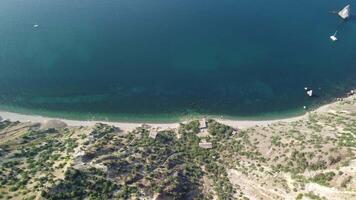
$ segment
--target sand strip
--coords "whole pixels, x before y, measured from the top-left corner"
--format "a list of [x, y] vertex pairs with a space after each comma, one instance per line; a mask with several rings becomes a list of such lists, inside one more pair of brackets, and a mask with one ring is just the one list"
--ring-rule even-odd
[[[0, 117], [4, 120], [16, 121], [25, 122], [42, 123], [49, 120], [59, 120], [64, 122], [70, 126], [92, 126], [98, 123], [102, 123], [115, 126], [120, 128], [126, 131], [132, 130], [142, 125], [143, 123], [116, 122], [96, 121], [87, 121], [73, 120], [57, 118], [46, 117], [34, 115], [21, 114], [12, 112], [0, 111]], [[300, 116], [281, 119], [267, 120], [240, 120], [220, 119], [216, 118], [215, 120], [223, 124], [230, 126], [234, 128], [238, 128], [242, 129], [252, 127], [257, 125], [261, 126], [265, 126], [273, 123], [284, 122], [288, 122], [297, 121], [307, 117], [308, 113]], [[163, 129], [173, 129], [178, 128], [180, 123], [178, 122], [176, 123], [145, 123], [155, 128], [161, 127], [159, 128]], [[331, 103], [323, 106], [312, 112], [325, 112], [329, 107], [336, 103]]]
[[[42, 123], [49, 120], [59, 120], [64, 122], [70, 126], [92, 126], [98, 123], [102, 123], [115, 126], [127, 131], [132, 130], [142, 125], [143, 123], [118, 122], [96, 121], [85, 121], [64, 119], [47, 117], [35, 115], [30, 115], [10, 112], [4, 111], [0, 111], [0, 116], [5, 120], [24, 122]], [[214, 119], [218, 122], [235, 128], [247, 128], [258, 125], [267, 125], [272, 123], [281, 122], [288, 122], [298, 120], [303, 118], [305, 116], [301, 116], [297, 117], [289, 118], [277, 120], [260, 120], [262, 121], [256, 120], [257, 121], [251, 120], [240, 120], [218, 119]], [[156, 128], [159, 127], [163, 129], [173, 129], [179, 127], [179, 122], [175, 123], [148, 123], [146, 124]]]

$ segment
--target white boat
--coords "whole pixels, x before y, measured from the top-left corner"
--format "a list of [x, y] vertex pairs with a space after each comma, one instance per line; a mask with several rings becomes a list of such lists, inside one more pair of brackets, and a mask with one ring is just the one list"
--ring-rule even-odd
[[34, 28], [38, 28], [40, 26], [38, 24], [34, 24], [33, 26]]
[[332, 35], [331, 34], [330, 39], [335, 42], [336, 41], [339, 39], [336, 37], [337, 33], [337, 31]]
[[345, 20], [349, 18], [350, 16], [350, 5], [345, 6], [342, 10], [341, 9], [338, 13], [338, 14], [341, 18]]
[[309, 90], [306, 92], [309, 97], [312, 97], [313, 95], [313, 90]]

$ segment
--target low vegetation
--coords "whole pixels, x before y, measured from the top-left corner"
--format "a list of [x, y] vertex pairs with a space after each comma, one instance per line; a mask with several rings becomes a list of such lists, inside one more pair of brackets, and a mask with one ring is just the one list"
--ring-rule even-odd
[[[148, 126], [139, 127], [132, 131], [123, 131], [116, 127], [103, 124], [98, 124], [93, 127], [71, 127], [42, 130], [39, 124], [4, 121], [0, 122], [0, 199], [152, 199], [329, 199], [356, 199], [355, 160], [356, 106], [353, 98], [336, 104], [326, 112], [317, 112], [310, 114], [308, 118], [290, 123], [277, 123], [267, 126], [257, 126], [246, 129], [235, 129], [212, 120], [207, 120], [207, 129], [201, 130], [197, 121], [181, 124], [179, 129], [158, 131], [157, 134], [152, 134], [154, 130]], [[210, 144], [212, 148], [203, 148], [198, 145], [203, 141]], [[325, 191], [330, 195], [326, 196]]]

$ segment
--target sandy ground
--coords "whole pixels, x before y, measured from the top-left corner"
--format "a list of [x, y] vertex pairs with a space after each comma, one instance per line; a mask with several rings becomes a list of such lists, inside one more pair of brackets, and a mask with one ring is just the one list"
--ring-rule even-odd
[[[69, 126], [90, 126], [94, 125], [98, 123], [104, 123], [109, 125], [113, 125], [123, 130], [131, 130], [142, 125], [142, 123], [126, 123], [116, 122], [94, 121], [87, 121], [73, 120], [47, 117], [35, 115], [29, 115], [10, 112], [2, 111], [0, 111], [0, 116], [5, 120], [15, 121], [26, 122], [41, 123], [45, 122], [49, 120], [59, 120], [66, 123]], [[160, 124], [146, 124], [155, 127], [159, 127], [163, 129], [176, 128], [179, 126], [179, 123], [164, 123]]]
[[230, 126], [234, 128], [240, 128], [240, 129], [252, 127], [257, 125], [261, 126], [265, 126], [273, 123], [286, 122], [290, 122], [299, 120], [305, 118], [305, 117], [307, 114], [299, 116], [281, 119], [269, 120], [237, 120], [219, 119], [215, 119], [217, 122]]
[[[311, 113], [322, 113], [327, 111], [331, 109], [329, 108], [337, 103], [338, 102], [334, 102], [329, 104], [324, 105], [313, 111], [307, 112], [303, 115], [292, 117], [279, 119], [269, 120], [245, 120], [239, 120], [219, 119], [214, 119], [218, 122], [235, 128], [247, 128], [252, 127], [257, 125], [260, 126], [265, 126], [274, 123], [287, 122], [291, 122], [300, 120], [304, 119]], [[352, 97], [351, 97], [345, 99], [350, 99], [354, 97]], [[0, 115], [1, 117], [1, 113], [0, 111]]]
[[[116, 122], [94, 121], [84, 121], [55, 118], [46, 117], [33, 115], [29, 115], [16, 113], [3, 111], [0, 111], [0, 119], [13, 121], [28, 122], [38, 123], [42, 123], [49, 120], [59, 120], [64, 122], [70, 126], [91, 126], [97, 123], [104, 123], [109, 125], [113, 125], [125, 131], [132, 130], [142, 125], [142, 123], [132, 123]], [[290, 122], [300, 120], [306, 117], [308, 113], [300, 116], [282, 119], [272, 120], [236, 120], [222, 119], [216, 118], [215, 120], [223, 124], [236, 128], [242, 129], [252, 127], [258, 125], [263, 126], [268, 125], [273, 123], [284, 122]], [[152, 127], [164, 129], [174, 129], [179, 127], [179, 122], [175, 123], [146, 123]], [[329, 108], [333, 103], [321, 107], [312, 112], [322, 112]]]
[[[49, 120], [59, 120], [64, 122], [70, 126], [91, 126], [97, 123], [103, 123], [115, 126], [120, 128], [125, 131], [132, 130], [142, 125], [142, 123], [129, 123], [117, 122], [95, 121], [86, 121], [72, 120], [56, 118], [46, 117], [34, 115], [29, 115], [10, 112], [0, 111], [0, 116], [5, 120], [25, 122], [41, 123], [45, 122]], [[289, 118], [277, 120], [263, 120], [259, 121], [247, 120], [238, 120], [218, 119], [214, 119], [223, 124], [228, 125], [235, 128], [248, 128], [257, 125], [267, 125], [272, 123], [281, 122], [288, 122], [297, 120], [302, 118], [305, 116], [301, 116], [297, 117]], [[179, 123], [146, 123], [152, 127], [164, 129], [174, 129], [179, 127]]]

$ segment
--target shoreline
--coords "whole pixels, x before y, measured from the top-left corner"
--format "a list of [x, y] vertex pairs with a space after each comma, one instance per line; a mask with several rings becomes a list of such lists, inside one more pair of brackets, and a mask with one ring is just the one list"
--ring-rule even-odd
[[125, 131], [132, 130], [142, 125], [142, 124], [146, 124], [151, 126], [154, 127], [160, 127], [164, 129], [175, 128], [179, 127], [179, 123], [150, 123], [118, 122], [103, 121], [93, 120], [74, 120], [61, 118], [49, 117], [41, 116], [39, 115], [23, 114], [12, 112], [4, 111], [0, 110], [0, 116], [4, 120], [17, 121], [21, 122], [25, 122], [42, 123], [46, 121], [53, 120], [59, 120], [65, 123], [69, 126], [92, 126], [98, 123], [101, 123], [115, 126]]
[[[4, 120], [24, 122], [41, 123], [51, 120], [59, 120], [65, 123], [69, 126], [77, 127], [78, 126], [92, 126], [98, 123], [101, 123], [115, 126], [125, 131], [129, 131], [141, 126], [144, 124], [151, 126], [153, 128], [169, 129], [173, 129], [178, 128], [181, 123], [184, 123], [191, 120], [184, 120], [179, 122], [165, 123], [150, 123], [128, 122], [118, 122], [95, 120], [74, 120], [62, 118], [50, 117], [43, 116], [39, 115], [25, 114], [0, 110], [0, 117]], [[236, 128], [241, 129], [248, 128], [259, 125], [268, 125], [273, 123], [282, 122], [287, 122], [296, 121], [304, 118], [308, 114], [306, 113], [300, 116], [288, 117], [279, 119], [263, 120], [241, 120], [227, 119], [215, 117], [207, 117], [213, 119], [220, 123]]]
[[[24, 122], [41, 123], [51, 120], [59, 120], [65, 123], [69, 126], [92, 126], [98, 123], [101, 123], [115, 126], [125, 131], [129, 131], [141, 126], [144, 124], [151, 126], [152, 128], [169, 129], [174, 129], [178, 128], [181, 123], [184, 123], [191, 120], [184, 120], [179, 122], [167, 123], [150, 123], [128, 122], [118, 122], [95, 120], [74, 120], [62, 118], [51, 117], [47, 117], [38, 115], [24, 114], [19, 113], [0, 110], [0, 119], [5, 120]], [[261, 120], [241, 120], [227, 119], [215, 117], [207, 117], [213, 119], [220, 123], [239, 129], [244, 129], [249, 128], [255, 126], [266, 126], [274, 123], [287, 122], [291, 122], [300, 120], [304, 119], [311, 113], [320, 112], [324, 112], [331, 106], [337, 103], [339, 101], [333, 101], [333, 102], [323, 105], [319, 107], [314, 110], [306, 112], [304, 114], [297, 116], [287, 117], [279, 119]], [[353, 98], [351, 97], [347, 97], [344, 99]]]

